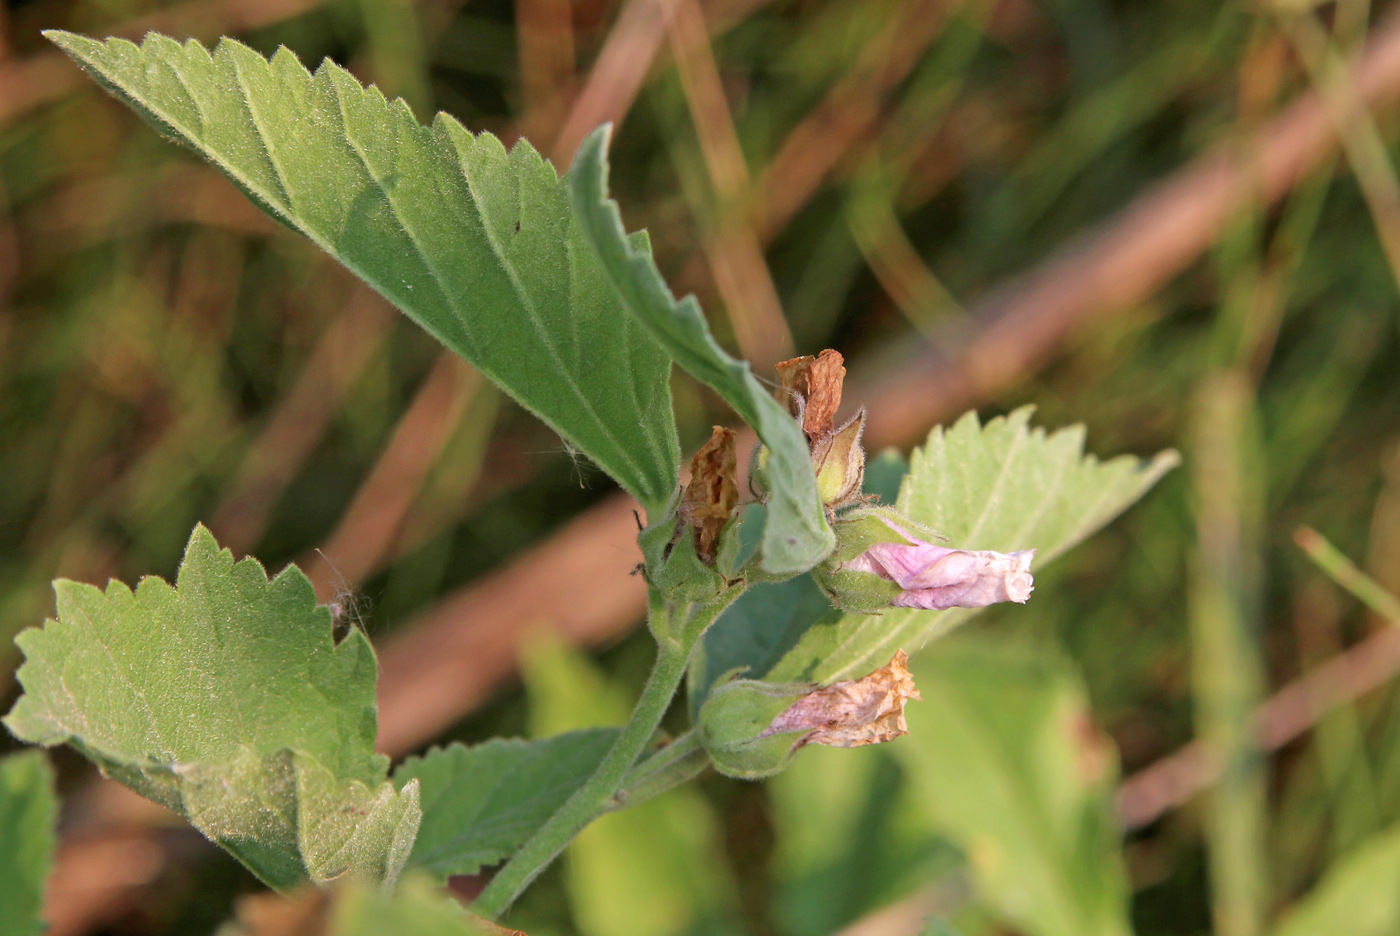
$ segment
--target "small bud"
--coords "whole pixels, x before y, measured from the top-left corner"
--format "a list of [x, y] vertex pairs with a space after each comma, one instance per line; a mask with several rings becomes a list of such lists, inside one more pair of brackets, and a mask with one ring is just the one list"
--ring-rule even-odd
[[1007, 554], [991, 551], [949, 549], [920, 540], [884, 518], [880, 518], [907, 542], [875, 542], [859, 554], [840, 564], [839, 572], [870, 574], [899, 586], [900, 592], [889, 602], [892, 606], [936, 610], [957, 607], [974, 608], [1007, 601], [1025, 603], [1033, 589], [1033, 577], [1029, 569], [1036, 550], [1025, 550]]
[[820, 495], [824, 504], [834, 510], [859, 498], [864, 477], [865, 457], [861, 442], [867, 412], [863, 409], [835, 433], [813, 445], [812, 454]]
[[907, 699], [922, 699], [907, 668], [907, 654], [899, 649], [889, 664], [858, 680], [839, 682], [804, 695], [771, 722], [768, 731], [773, 734], [806, 731], [796, 745], [817, 744], [841, 747], [851, 747], [886, 742], [908, 733], [904, 710]]
[[751, 494], [759, 503], [766, 503], [771, 490], [769, 483], [767, 471], [769, 456], [769, 449], [764, 444], [760, 443], [755, 445], [751, 453], [748, 471], [748, 483]]
[[703, 563], [714, 565], [720, 533], [732, 517], [738, 502], [736, 434], [728, 428], [714, 427], [710, 440], [696, 453], [691, 463], [691, 478], [682, 496], [679, 511], [680, 520], [694, 529], [696, 552]]

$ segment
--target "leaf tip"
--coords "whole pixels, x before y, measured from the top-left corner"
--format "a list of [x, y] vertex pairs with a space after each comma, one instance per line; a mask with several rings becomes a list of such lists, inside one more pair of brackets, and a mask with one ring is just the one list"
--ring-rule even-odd
[[1177, 450], [1168, 448], [1160, 452], [1151, 459], [1147, 466], [1147, 471], [1159, 477], [1180, 466], [1181, 462], [1181, 455]]
[[221, 548], [212, 532], [201, 522], [198, 522], [192, 531], [186, 546], [183, 562], [189, 562], [192, 556], [200, 554], [217, 555], [225, 552], [231, 560], [232, 556], [231, 550]]
[[47, 29], [41, 31], [41, 35], [56, 46], [71, 58], [84, 62], [99, 50], [105, 48], [105, 43], [81, 34], [59, 29]]
[[577, 149], [570, 167], [570, 176], [576, 173], [588, 184], [590, 194], [600, 200], [606, 200], [608, 176], [608, 165], [607, 154], [610, 148], [612, 129], [612, 122], [605, 122], [597, 127], [584, 138]]

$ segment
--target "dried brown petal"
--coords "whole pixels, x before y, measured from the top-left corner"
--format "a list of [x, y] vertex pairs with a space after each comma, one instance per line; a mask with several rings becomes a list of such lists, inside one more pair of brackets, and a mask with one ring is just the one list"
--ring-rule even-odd
[[823, 350], [806, 372], [806, 389], [803, 416], [803, 429], [810, 438], [817, 438], [832, 432], [834, 419], [841, 403], [843, 384], [846, 372], [842, 355], [835, 350]]
[[714, 427], [710, 440], [696, 453], [691, 463], [691, 478], [685, 489], [679, 509], [681, 520], [695, 529], [697, 555], [709, 565], [715, 561], [719, 534], [733, 514], [739, 499], [737, 480], [737, 444], [735, 431], [722, 427]]
[[817, 359], [808, 355], [793, 358], [779, 363], [775, 366], [779, 379], [781, 389], [780, 394], [781, 402], [787, 404], [792, 415], [801, 418], [807, 394], [807, 374]]
[[849, 747], [886, 742], [908, 733], [904, 712], [905, 701], [921, 699], [907, 666], [907, 654], [899, 649], [889, 664], [858, 680], [839, 682], [804, 695], [773, 721], [765, 734], [774, 734], [809, 730], [796, 746], [810, 744]]
[[793, 415], [801, 419], [804, 431], [810, 439], [817, 440], [830, 433], [834, 426], [834, 418], [840, 406], [845, 373], [844, 360], [841, 354], [835, 350], [825, 349], [817, 357], [803, 356], [776, 364], [783, 397]]

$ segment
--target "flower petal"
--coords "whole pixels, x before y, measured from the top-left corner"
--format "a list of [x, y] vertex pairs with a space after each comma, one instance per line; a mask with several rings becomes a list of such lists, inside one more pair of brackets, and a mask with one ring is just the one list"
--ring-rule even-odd
[[1024, 603], [1034, 588], [1030, 567], [1036, 550], [1023, 550], [1008, 554], [985, 550], [956, 550], [922, 541], [887, 520], [889, 526], [911, 542], [906, 543], [890, 542], [876, 543], [843, 565], [844, 569], [871, 573], [899, 585], [903, 592], [892, 600], [892, 606], [937, 610], [955, 607], [981, 607], [1005, 601]]
[[899, 649], [889, 664], [860, 679], [840, 682], [813, 691], [803, 696], [775, 718], [764, 734], [768, 735], [807, 730], [795, 747], [810, 744], [850, 747], [886, 742], [908, 733], [903, 707], [908, 699], [921, 699], [907, 666], [908, 655]]

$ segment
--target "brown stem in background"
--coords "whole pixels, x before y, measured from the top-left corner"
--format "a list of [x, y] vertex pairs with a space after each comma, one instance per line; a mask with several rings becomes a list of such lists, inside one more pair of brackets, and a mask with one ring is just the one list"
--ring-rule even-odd
[[761, 371], [792, 355], [793, 341], [759, 240], [745, 212], [750, 196], [750, 177], [713, 54], [705, 20], [697, 0], [679, 0], [669, 24], [670, 43], [714, 195], [711, 218], [701, 225], [704, 249], [742, 354]]
[[[871, 412], [866, 436], [880, 444], [906, 444], [919, 438], [930, 426], [1011, 385], [1038, 366], [1074, 332], [1097, 319], [1142, 302], [1204, 252], [1239, 209], [1242, 200], [1257, 192], [1272, 204], [1325, 162], [1338, 145], [1332, 118], [1318, 95], [1310, 93], [1302, 96], [1246, 143], [1218, 147], [1149, 190], [1108, 221], [1010, 284], [992, 292], [968, 310], [981, 327], [955, 343], [953, 352], [930, 351], [895, 368], [881, 359], [882, 378], [872, 370], [854, 374], [850, 397], [864, 399]], [[1372, 110], [1384, 108], [1400, 97], [1400, 11], [1393, 11], [1379, 25], [1349, 75], [1356, 101]]]
[[[541, 148], [561, 173], [567, 169], [578, 146], [593, 129], [605, 122], [619, 124], [631, 108], [667, 35], [668, 26], [678, 0], [629, 0], [612, 27], [604, 45], [551, 146]], [[706, 5], [713, 15], [706, 15], [714, 34], [724, 31], [772, 0], [716, 0]]]
[[406, 412], [402, 416], [374, 466], [360, 486], [323, 548], [299, 563], [311, 579], [321, 600], [329, 600], [339, 588], [356, 588], [379, 569], [390, 556], [399, 533], [419, 491], [481, 383], [481, 374], [450, 351], [443, 351]]
[[380, 676], [379, 749], [394, 755], [403, 755], [436, 736], [489, 697], [500, 684], [514, 675], [521, 642], [534, 625], [548, 628], [573, 644], [592, 646], [617, 639], [640, 620], [647, 604], [645, 582], [631, 574], [641, 559], [631, 498], [616, 494], [570, 521], [544, 542], [521, 553], [505, 567], [444, 597], [435, 607], [384, 641], [379, 650]]
[[[150, 31], [210, 40], [225, 34], [241, 33], [289, 19], [322, 5], [323, 0], [193, 0], [107, 28], [105, 34], [138, 40]], [[38, 106], [58, 100], [90, 82], [64, 55], [56, 49], [37, 53], [21, 60], [11, 59], [0, 65], [0, 127]]]
[[667, 25], [678, 0], [628, 0], [612, 28], [583, 88], [578, 95], [553, 144], [546, 152], [561, 173], [567, 168], [580, 143], [594, 128], [605, 122], [620, 123], [638, 94], [666, 34]]
[[80, 936], [108, 922], [121, 913], [134, 909], [136, 891], [151, 884], [167, 869], [173, 857], [148, 828], [110, 830], [96, 835], [64, 840], [57, 852], [53, 871], [45, 883], [44, 919], [48, 923], [47, 936]]
[[[1400, 628], [1391, 627], [1379, 632], [1278, 690], [1255, 711], [1253, 720], [1260, 748], [1274, 752], [1310, 729], [1328, 711], [1355, 700], [1392, 680], [1400, 670]], [[1116, 802], [1118, 814], [1128, 830], [1145, 826], [1216, 782], [1223, 766], [1200, 741], [1195, 741], [1125, 779], [1119, 789]]]
[[575, 91], [576, 69], [571, 0], [516, 0], [516, 26], [523, 97], [521, 132], [528, 139], [543, 139], [559, 125], [571, 103]]
[[869, 134], [884, 107], [884, 99], [907, 77], [962, 0], [908, 0], [886, 27], [867, 43], [854, 67], [830, 88], [819, 105], [789, 134], [765, 170], [758, 186], [762, 201], [755, 208], [756, 227], [761, 241], [767, 243], [791, 221], [842, 158], [851, 149]]
[[254, 549], [261, 539], [279, 499], [323, 438], [349, 389], [389, 332], [395, 320], [394, 310], [368, 287], [356, 285], [345, 311], [326, 328], [290, 393], [281, 401], [246, 454], [224, 496], [212, 514], [211, 528], [222, 545], [241, 555]]

